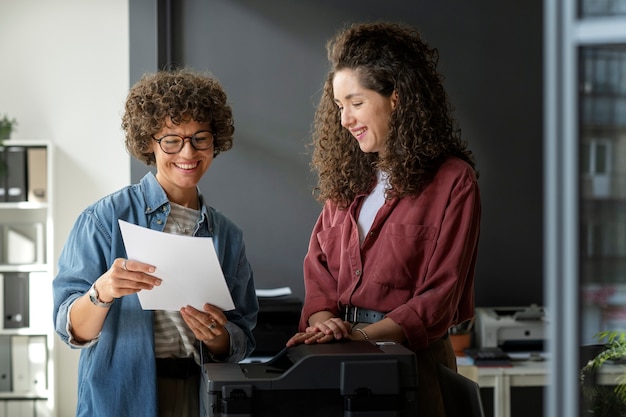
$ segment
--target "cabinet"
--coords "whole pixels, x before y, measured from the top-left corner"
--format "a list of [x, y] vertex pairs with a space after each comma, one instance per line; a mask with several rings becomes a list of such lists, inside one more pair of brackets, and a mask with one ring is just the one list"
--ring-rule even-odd
[[52, 145], [47, 141], [5, 140], [0, 150], [2, 165], [0, 172], [0, 313], [0, 413], [0, 417], [53, 416], [52, 352], [53, 342], [51, 281], [53, 277], [52, 181]]

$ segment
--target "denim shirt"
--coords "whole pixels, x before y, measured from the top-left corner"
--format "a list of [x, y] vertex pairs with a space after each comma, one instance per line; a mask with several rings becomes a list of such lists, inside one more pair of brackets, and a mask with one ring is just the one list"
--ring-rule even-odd
[[[82, 349], [79, 361], [77, 416], [123, 416], [152, 417], [158, 415], [156, 366], [154, 354], [153, 311], [142, 310], [137, 294], [117, 298], [110, 308], [99, 338], [86, 348]], [[74, 301], [85, 294], [96, 279], [109, 269], [116, 258], [127, 258], [118, 223], [119, 219], [162, 232], [170, 211], [170, 205], [165, 193], [152, 173], [148, 173], [139, 183], [128, 186], [96, 202], [80, 214], [71, 231], [59, 258], [57, 275], [53, 281], [53, 318], [56, 332], [65, 343], [74, 348], [68, 328], [68, 310]], [[221, 266], [236, 308], [225, 313], [231, 338], [231, 354], [227, 362], [238, 362], [251, 354], [255, 346], [252, 330], [256, 324], [258, 306], [251, 267], [247, 259], [241, 230], [223, 214], [206, 205], [200, 196], [201, 215], [193, 236], [212, 237]], [[203, 358], [211, 358], [206, 349]]]

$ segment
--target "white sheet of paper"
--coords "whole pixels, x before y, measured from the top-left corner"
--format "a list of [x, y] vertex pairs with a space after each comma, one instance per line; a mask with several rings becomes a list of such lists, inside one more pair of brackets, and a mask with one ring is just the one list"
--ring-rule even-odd
[[118, 219], [128, 258], [156, 266], [154, 275], [162, 279], [162, 283], [151, 290], [144, 290], [137, 293], [143, 310], [179, 310], [182, 306], [190, 305], [202, 311], [204, 303], [212, 304], [225, 311], [234, 309], [234, 304], [217, 257], [212, 238], [184, 236], [160, 232], [132, 224]]

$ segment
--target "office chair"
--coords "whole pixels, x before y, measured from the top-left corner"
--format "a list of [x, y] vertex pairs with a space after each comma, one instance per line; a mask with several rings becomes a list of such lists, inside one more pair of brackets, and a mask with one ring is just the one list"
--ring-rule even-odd
[[485, 417], [478, 384], [475, 382], [439, 363], [438, 368], [438, 375], [447, 417]]

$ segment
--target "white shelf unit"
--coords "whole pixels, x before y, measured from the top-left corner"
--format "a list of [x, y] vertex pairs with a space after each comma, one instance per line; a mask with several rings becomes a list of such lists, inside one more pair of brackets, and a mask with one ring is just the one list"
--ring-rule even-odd
[[[0, 196], [0, 311], [2, 315], [0, 319], [0, 417], [54, 417], [53, 330], [51, 314], [52, 310], [51, 284], [53, 277], [53, 253], [52, 176], [53, 146], [49, 141], [37, 140], [4, 140], [2, 145], [5, 155], [0, 177], [4, 188], [4, 196]], [[7, 182], [14, 167], [7, 160], [10, 148], [14, 150], [24, 149], [24, 170], [16, 169], [18, 176], [24, 175], [23, 181], [24, 193], [20, 196], [10, 198], [21, 201], [8, 201], [10, 192]], [[36, 197], [28, 193], [29, 187], [44, 191]], [[34, 149], [46, 151], [35, 157], [28, 152]]]

